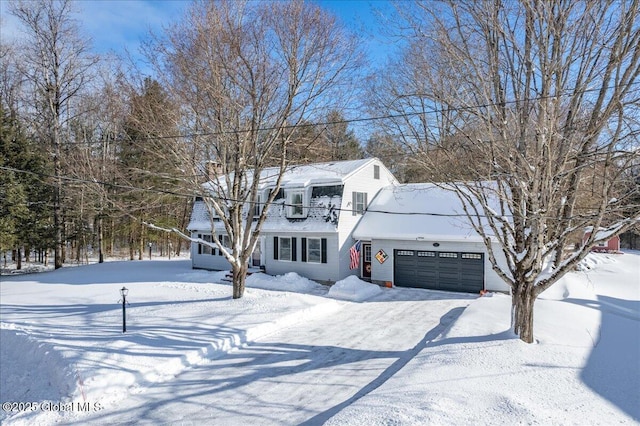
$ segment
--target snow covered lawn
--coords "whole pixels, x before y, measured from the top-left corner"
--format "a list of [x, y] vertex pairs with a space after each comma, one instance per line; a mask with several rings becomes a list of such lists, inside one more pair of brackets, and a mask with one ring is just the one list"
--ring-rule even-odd
[[[593, 268], [568, 275], [536, 303], [536, 345], [526, 345], [509, 334], [509, 297], [497, 294], [486, 297], [410, 289], [383, 289], [352, 279], [343, 281], [329, 293], [327, 288], [290, 273], [281, 277], [252, 275], [244, 299], [232, 300], [230, 285], [220, 282], [225, 274], [191, 270], [189, 260], [116, 262], [0, 279], [0, 401], [29, 403], [1, 413], [2, 424], [53, 424], [169, 423], [186, 421], [195, 424], [311, 424], [540, 423], [587, 424], [634, 423], [640, 421], [640, 254], [620, 255], [592, 255], [586, 265]], [[122, 315], [119, 288], [128, 287], [127, 334], [121, 332]]]

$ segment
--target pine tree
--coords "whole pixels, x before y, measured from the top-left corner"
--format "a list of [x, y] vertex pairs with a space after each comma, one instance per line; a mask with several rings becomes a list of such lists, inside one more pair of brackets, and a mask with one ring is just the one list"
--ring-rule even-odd
[[17, 120], [0, 106], [1, 125], [0, 144], [0, 179], [0, 241], [0, 250], [16, 249], [20, 252], [25, 248], [29, 249], [46, 250], [54, 247], [51, 206], [53, 189], [42, 181], [50, 168], [49, 160], [37, 147], [33, 141], [26, 137]]

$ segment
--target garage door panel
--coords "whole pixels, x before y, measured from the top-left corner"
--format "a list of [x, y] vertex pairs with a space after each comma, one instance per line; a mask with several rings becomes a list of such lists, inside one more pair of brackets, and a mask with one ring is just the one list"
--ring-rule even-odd
[[480, 253], [458, 252], [447, 252], [404, 250], [394, 250], [394, 285], [401, 286], [464, 292], [480, 292], [484, 287], [484, 255]]

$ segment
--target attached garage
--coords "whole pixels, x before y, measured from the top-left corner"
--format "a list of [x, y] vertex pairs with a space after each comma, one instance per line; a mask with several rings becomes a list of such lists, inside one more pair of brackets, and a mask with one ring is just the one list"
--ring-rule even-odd
[[[479, 293], [484, 290], [508, 292], [509, 288], [494, 270], [484, 240], [467, 220], [459, 199], [454, 193], [432, 184], [406, 184], [383, 188], [373, 200], [352, 234], [353, 241], [361, 240], [364, 246], [370, 244], [371, 260], [371, 275], [362, 277], [378, 284], [460, 292]], [[493, 252], [500, 268], [505, 271], [506, 263], [499, 246], [493, 245]]]
[[449, 291], [478, 293], [484, 289], [484, 254], [463, 252], [418, 250], [394, 249], [394, 284], [397, 286], [422, 288]]

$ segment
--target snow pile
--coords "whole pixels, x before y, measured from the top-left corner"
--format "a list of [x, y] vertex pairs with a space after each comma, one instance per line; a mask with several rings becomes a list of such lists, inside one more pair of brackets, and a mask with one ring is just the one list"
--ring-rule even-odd
[[[40, 342], [30, 337], [27, 332], [19, 330], [9, 324], [0, 324], [0, 358], [2, 365], [0, 376], [0, 398], [2, 402], [10, 401], [35, 402], [52, 401], [56, 402], [73, 393], [76, 386], [76, 377], [68, 361], [49, 344]], [[0, 414], [0, 420], [4, 419], [8, 413], [3, 410]]]
[[343, 280], [336, 282], [329, 290], [328, 296], [338, 299], [360, 302], [368, 299], [382, 292], [382, 289], [377, 285], [360, 280], [357, 276], [349, 276]]
[[225, 277], [228, 271], [216, 271], [198, 270], [194, 270], [187, 273], [178, 274], [176, 278], [182, 281], [198, 283], [220, 283]]
[[322, 285], [299, 275], [293, 271], [286, 274], [278, 276], [273, 276], [262, 273], [256, 273], [247, 277], [246, 283], [247, 287], [258, 288], [268, 290], [288, 291], [302, 293], [320, 294], [325, 292]]
[[592, 252], [587, 255], [578, 265], [576, 269], [580, 271], [584, 271], [593, 269], [597, 266], [616, 262], [616, 258], [620, 255], [613, 254], [597, 253]]

